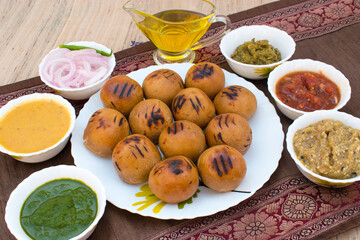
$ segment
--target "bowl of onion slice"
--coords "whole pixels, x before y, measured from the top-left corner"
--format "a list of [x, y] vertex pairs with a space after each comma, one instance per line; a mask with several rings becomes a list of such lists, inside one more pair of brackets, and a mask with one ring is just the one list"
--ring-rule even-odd
[[112, 50], [96, 42], [80, 41], [76, 42], [71, 42], [65, 45], [61, 45], [57, 48], [50, 51], [42, 60], [39, 66], [39, 73], [41, 80], [59, 94], [67, 99], [78, 100], [87, 99], [95, 93], [100, 90], [102, 86], [112, 73], [115, 67], [115, 57]]

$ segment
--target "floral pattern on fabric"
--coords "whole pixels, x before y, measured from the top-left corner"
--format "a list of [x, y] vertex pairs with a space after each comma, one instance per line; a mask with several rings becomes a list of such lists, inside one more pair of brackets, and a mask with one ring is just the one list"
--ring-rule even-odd
[[287, 218], [294, 220], [307, 219], [311, 219], [317, 207], [316, 201], [311, 197], [307, 195], [303, 194], [289, 194], [288, 198], [282, 206], [282, 214]]
[[304, 177], [290, 177], [259, 191], [249, 199], [235, 206], [211, 216], [190, 220], [167, 230], [167, 231], [150, 239], [165, 239], [169, 240], [182, 239], [190, 239], [192, 240], [209, 239], [256, 240], [271, 239], [306, 239], [310, 236], [313, 237], [341, 221], [351, 218], [360, 214], [360, 182], [343, 188], [327, 188], [316, 185], [308, 180]]
[[237, 239], [260, 239], [258, 240], [265, 239], [269, 239], [272, 235], [278, 231], [277, 223], [277, 219], [263, 212], [252, 214], [247, 214], [238, 221], [233, 225], [234, 233], [234, 238]]

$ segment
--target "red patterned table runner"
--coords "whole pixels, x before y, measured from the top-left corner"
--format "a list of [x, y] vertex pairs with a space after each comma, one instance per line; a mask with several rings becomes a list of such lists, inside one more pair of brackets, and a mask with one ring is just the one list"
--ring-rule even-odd
[[161, 239], [165, 240], [180, 239], [211, 239], [215, 240], [250, 239], [306, 239], [313, 238], [320, 234], [344, 221], [360, 215], [360, 182], [345, 188], [337, 189], [327, 188], [321, 187], [310, 182], [306, 178], [302, 177], [295, 177], [287, 178], [259, 191], [249, 199], [236, 206], [211, 216], [188, 221], [176, 226], [150, 239]]

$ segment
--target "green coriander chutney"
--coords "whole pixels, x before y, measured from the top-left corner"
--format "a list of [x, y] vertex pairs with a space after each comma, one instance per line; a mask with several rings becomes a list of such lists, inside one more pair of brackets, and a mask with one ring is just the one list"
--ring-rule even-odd
[[36, 189], [32, 192], [23, 204], [20, 216], [21, 225], [25, 232], [33, 239], [42, 240], [42, 239], [51, 240], [69, 239], [75, 237], [86, 229], [94, 220], [96, 216], [98, 206], [96, 193], [89, 187], [80, 181], [71, 179], [64, 178], [47, 182]]

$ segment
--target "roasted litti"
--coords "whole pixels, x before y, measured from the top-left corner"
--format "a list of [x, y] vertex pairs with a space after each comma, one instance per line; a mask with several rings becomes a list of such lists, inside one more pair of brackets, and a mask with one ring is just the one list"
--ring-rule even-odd
[[172, 112], [176, 120], [187, 120], [193, 122], [202, 128], [204, 128], [207, 124], [215, 115], [215, 107], [213, 103], [210, 99], [201, 89], [197, 88], [185, 88], [176, 95], [172, 103]]
[[224, 88], [225, 82], [225, 77], [224, 73], [220, 67], [215, 64], [208, 62], [202, 62], [194, 65], [189, 69], [186, 75], [185, 80], [185, 85], [188, 89], [188, 87], [195, 87], [200, 89], [204, 91], [208, 95], [210, 99], [213, 99], [220, 90]]
[[252, 132], [251, 128], [249, 124], [245, 118], [237, 114], [231, 113], [227, 113], [218, 115], [210, 121], [205, 130], [206, 139], [209, 146], [222, 145], [228, 145], [233, 147], [238, 150], [241, 154], [245, 154], [249, 148], [251, 144], [252, 140]]
[[114, 109], [108, 108], [104, 108], [99, 110], [92, 114], [84, 131], [83, 137], [84, 141], [84, 145], [90, 150], [95, 153], [101, 156], [111, 156], [113, 150], [115, 146], [120, 140], [129, 135], [130, 131], [128, 122], [124, 116], [118, 111]]
[[173, 99], [177, 93], [184, 89], [184, 84], [182, 79], [179, 74], [169, 69], [159, 69], [149, 74], [144, 80], [142, 85], [144, 93], [146, 99], [158, 99], [162, 101], [170, 107]]
[[100, 93], [100, 97], [104, 106], [109, 108], [113, 108], [121, 112], [127, 117], [131, 111], [134, 106], [138, 103], [143, 100], [143, 91], [139, 83], [127, 76], [123, 75], [119, 75], [109, 79], [102, 87]]
[[241, 153], [234, 148], [226, 145], [217, 145], [219, 146], [214, 146], [208, 149], [200, 155], [199, 160], [198, 158], [197, 166], [201, 179], [205, 185], [214, 190], [218, 192], [228, 192], [233, 190], [237, 188], [243, 180], [246, 174], [247, 169], [245, 160]]
[[192, 122], [185, 120], [180, 120], [172, 123], [163, 129], [159, 137], [159, 147], [166, 158], [179, 155], [185, 156], [191, 159], [195, 164], [200, 154], [206, 149], [206, 140], [205, 135], [203, 131], [199, 126]]
[[148, 137], [152, 141], [157, 145], [159, 135], [164, 128], [173, 121], [173, 117], [170, 109], [165, 103], [157, 99], [148, 99], [143, 101], [142, 101], [135, 106], [131, 112], [129, 116], [129, 122], [132, 133], [137, 134], [142, 134]]
[[178, 203], [186, 200], [193, 196], [196, 192], [199, 185], [199, 177], [197, 169], [194, 163], [189, 159], [184, 156], [175, 156], [159, 162], [154, 166], [149, 175], [148, 183], [151, 190], [155, 195], [157, 197], [165, 202], [170, 203]]
[[249, 120], [253, 115], [256, 111], [257, 107], [257, 101], [255, 95], [251, 91], [244, 87], [237, 85], [233, 85], [225, 88], [220, 91], [216, 96], [214, 100], [215, 107], [217, 114], [228, 113], [236, 113], [244, 117], [245, 119]]
[[146, 136], [137, 134], [133, 134], [125, 138], [118, 143], [115, 147], [113, 151], [112, 157], [112, 161], [117, 172], [121, 179], [125, 182], [131, 184], [137, 184], [142, 183], [147, 181], [150, 172], [154, 165], [161, 160], [161, 155], [157, 147]]

